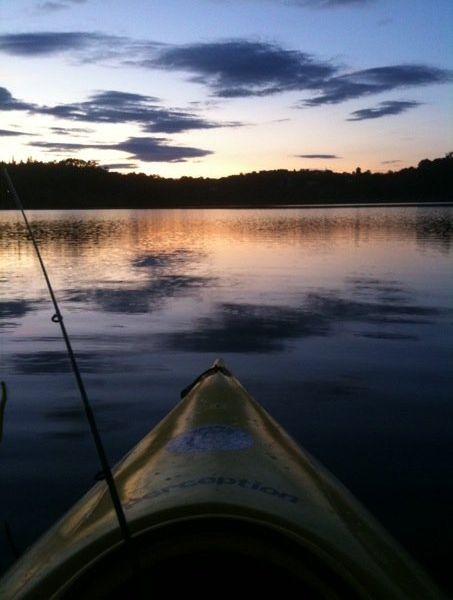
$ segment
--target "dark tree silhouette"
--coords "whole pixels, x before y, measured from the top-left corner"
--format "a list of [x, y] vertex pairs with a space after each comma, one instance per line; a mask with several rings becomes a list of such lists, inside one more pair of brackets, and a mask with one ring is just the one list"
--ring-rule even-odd
[[[31, 208], [60, 209], [178, 207], [253, 206], [355, 203], [422, 202], [450, 201], [453, 197], [453, 153], [449, 152], [445, 157], [432, 160], [424, 159], [417, 166], [384, 173], [363, 172], [359, 167], [352, 173], [336, 173], [330, 170], [304, 170], [295, 171], [281, 170], [254, 172], [215, 179], [185, 177], [174, 179], [136, 173], [124, 175], [106, 170], [93, 161], [86, 161], [70, 158], [57, 162], [38, 162], [30, 159], [25, 162], [5, 164], [26, 207]], [[14, 208], [2, 192], [0, 208]]]

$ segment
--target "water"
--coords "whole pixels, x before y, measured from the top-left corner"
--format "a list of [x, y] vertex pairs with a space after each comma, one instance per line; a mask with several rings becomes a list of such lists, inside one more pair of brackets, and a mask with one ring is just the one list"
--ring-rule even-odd
[[[452, 370], [453, 206], [243, 210], [38, 211], [29, 213], [80, 363], [111, 461], [115, 462], [173, 407], [181, 390], [220, 355], [250, 391], [301, 444], [325, 464], [429, 570], [435, 578], [450, 586], [448, 557], [453, 540], [452, 416]], [[91, 486], [99, 468], [57, 326], [50, 321], [52, 311], [37, 262], [17, 213], [3, 211], [0, 215], [0, 344], [1, 378], [8, 383], [9, 395], [0, 452], [0, 517], [7, 520], [17, 545], [25, 548]], [[13, 560], [4, 536], [0, 535], [0, 569]]]

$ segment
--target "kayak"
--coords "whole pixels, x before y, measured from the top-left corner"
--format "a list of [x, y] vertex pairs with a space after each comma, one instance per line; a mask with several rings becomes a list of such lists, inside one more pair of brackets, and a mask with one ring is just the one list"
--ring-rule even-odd
[[443, 596], [425, 573], [334, 477], [292, 440], [280, 425], [255, 401], [220, 360], [183, 391], [180, 403], [116, 465], [112, 471], [133, 540], [126, 550], [105, 481], [100, 481], [56, 524], [28, 550], [5, 575], [0, 583], [0, 598], [147, 598], [159, 593], [193, 593], [200, 597], [229, 594], [297, 593], [300, 598], [439, 599]]

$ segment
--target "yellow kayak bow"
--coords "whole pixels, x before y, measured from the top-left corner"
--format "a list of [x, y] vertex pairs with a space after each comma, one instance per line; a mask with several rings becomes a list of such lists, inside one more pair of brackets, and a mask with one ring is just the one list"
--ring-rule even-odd
[[296, 593], [299, 598], [439, 599], [443, 597], [427, 576], [358, 503], [343, 486], [299, 446], [250, 395], [219, 360], [183, 392], [183, 399], [114, 469], [115, 481], [133, 537], [139, 567], [132, 571], [123, 550], [117, 522], [105, 482], [99, 482], [9, 570], [0, 584], [0, 598], [115, 598], [152, 597], [164, 590], [170, 594], [194, 592], [199, 598], [221, 594]]

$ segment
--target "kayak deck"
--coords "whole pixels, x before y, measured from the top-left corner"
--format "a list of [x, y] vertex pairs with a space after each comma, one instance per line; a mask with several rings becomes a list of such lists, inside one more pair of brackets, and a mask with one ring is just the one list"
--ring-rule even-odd
[[129, 557], [125, 555], [112, 505], [105, 483], [99, 482], [46, 534], [13, 567], [0, 584], [0, 596], [11, 598], [92, 598], [129, 597], [134, 584], [145, 589], [145, 596], [157, 586], [170, 585], [169, 591], [207, 590], [290, 591], [295, 584], [309, 598], [441, 598], [439, 592], [423, 572], [341, 485], [291, 439], [281, 427], [246, 391], [235, 377], [220, 363], [216, 363], [183, 392], [183, 399], [114, 469], [115, 481], [134, 540], [134, 549], [139, 567], [131, 570]]

